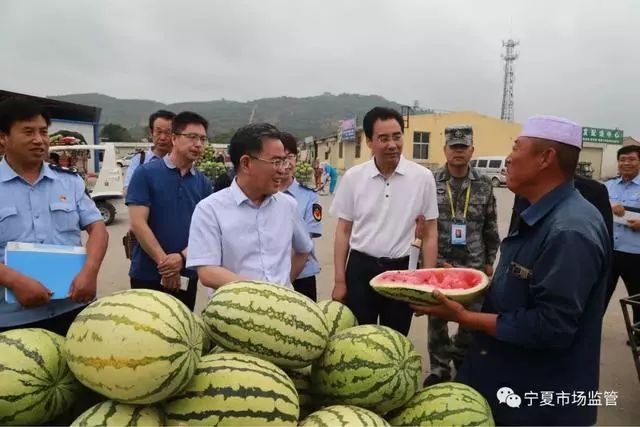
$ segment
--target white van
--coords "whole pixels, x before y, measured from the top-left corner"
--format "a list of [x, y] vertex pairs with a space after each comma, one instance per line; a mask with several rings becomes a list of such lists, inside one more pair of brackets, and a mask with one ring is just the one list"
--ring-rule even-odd
[[487, 176], [491, 181], [493, 186], [496, 187], [502, 185], [506, 185], [506, 156], [487, 156], [483, 157], [478, 157], [471, 160], [469, 164], [481, 174]]

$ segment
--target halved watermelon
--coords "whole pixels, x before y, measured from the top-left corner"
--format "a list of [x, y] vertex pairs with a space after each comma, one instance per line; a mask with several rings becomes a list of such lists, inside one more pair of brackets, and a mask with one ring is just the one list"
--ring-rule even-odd
[[436, 288], [447, 297], [460, 303], [466, 305], [470, 303], [483, 293], [489, 284], [489, 278], [485, 273], [479, 270], [468, 268], [434, 268], [430, 269], [408, 270], [395, 270], [382, 273], [372, 279], [369, 284], [375, 291], [389, 298], [416, 304], [436, 304], [437, 300], [433, 297], [433, 292]]

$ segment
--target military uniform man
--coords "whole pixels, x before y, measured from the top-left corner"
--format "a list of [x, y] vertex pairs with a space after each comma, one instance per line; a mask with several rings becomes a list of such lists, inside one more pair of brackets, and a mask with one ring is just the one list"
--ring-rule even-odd
[[[4, 289], [0, 289], [0, 331], [17, 328], [43, 328], [64, 336], [73, 320], [86, 304], [95, 298], [98, 272], [107, 248], [108, 234], [100, 213], [93, 202], [85, 192], [84, 182], [75, 172], [44, 162], [48, 155], [49, 140], [48, 135], [49, 117], [36, 102], [25, 99], [9, 99], [0, 103], [0, 144], [6, 149], [6, 156], [0, 163], [0, 286], [11, 289], [19, 304], [7, 303], [4, 299]], [[81, 246], [81, 230], [85, 230], [89, 236], [86, 245], [87, 256], [83, 267], [69, 285], [69, 294], [67, 298], [51, 299], [53, 293], [38, 281], [2, 264], [7, 243], [11, 241], [30, 243]]]
[[[495, 259], [500, 242], [497, 223], [496, 202], [490, 180], [468, 165], [474, 151], [473, 142], [473, 131], [469, 125], [446, 127], [444, 151], [447, 163], [435, 173], [439, 216], [438, 221], [438, 262], [440, 266], [468, 267], [484, 271], [491, 277]], [[471, 336], [469, 331], [460, 327], [452, 340], [449, 336], [448, 322], [430, 315], [428, 325], [428, 344], [431, 372], [425, 381], [426, 386], [451, 379], [450, 362], [459, 368], [470, 342]], [[470, 310], [479, 310], [482, 305], [482, 298], [471, 304]]]

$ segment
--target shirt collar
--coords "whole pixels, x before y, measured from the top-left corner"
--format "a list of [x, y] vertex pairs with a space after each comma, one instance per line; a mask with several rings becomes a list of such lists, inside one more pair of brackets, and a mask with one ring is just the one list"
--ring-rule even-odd
[[[393, 174], [405, 175], [407, 171], [407, 164], [408, 162], [401, 153], [400, 159]], [[377, 167], [375, 162], [375, 158], [371, 159], [368, 167], [369, 171], [368, 175], [370, 178], [374, 178], [378, 176], [383, 176], [382, 175]]]
[[[437, 172], [436, 170], [435, 179], [437, 181], [448, 181], [451, 177], [451, 176], [449, 171], [445, 163], [445, 165], [441, 167]], [[478, 172], [473, 168], [469, 166], [469, 172], [465, 179], [467, 178], [473, 181], [477, 180], [479, 177]]]
[[[163, 157], [163, 161], [164, 160], [166, 166], [171, 169], [176, 169], [176, 165], [171, 161], [169, 153]], [[191, 175], [195, 175], [196, 173], [195, 167], [193, 164], [190, 170]]]
[[532, 205], [526, 200], [522, 201], [523, 210], [520, 215], [523, 220], [528, 226], [532, 226], [542, 219], [545, 216], [560, 202], [570, 196], [575, 189], [573, 178], [567, 182], [560, 185], [546, 194], [536, 203]]
[[[11, 168], [11, 167], [4, 157], [0, 163], [0, 182], [8, 182], [20, 176]], [[36, 182], [38, 182], [44, 177], [54, 180], [58, 179], [58, 177], [49, 167], [48, 163], [44, 162], [41, 169], [40, 174]]]
[[283, 191], [285, 193], [294, 194], [294, 192], [298, 190], [300, 186], [299, 182], [294, 178], [292, 182], [288, 188]]
[[[230, 186], [230, 192], [233, 199], [237, 206], [239, 206], [245, 202], [253, 206], [254, 205], [249, 199], [237, 183], [237, 177], [234, 177]], [[273, 200], [276, 200], [277, 193], [266, 198], [260, 206], [264, 206]]]

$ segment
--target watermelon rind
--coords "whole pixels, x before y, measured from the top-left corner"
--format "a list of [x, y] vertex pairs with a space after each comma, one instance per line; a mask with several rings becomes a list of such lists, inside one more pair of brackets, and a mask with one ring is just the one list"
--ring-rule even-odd
[[388, 298], [413, 304], [422, 305], [430, 305], [439, 304], [433, 293], [434, 290], [438, 290], [446, 297], [467, 306], [472, 303], [485, 293], [490, 283], [489, 277], [482, 271], [476, 269], [455, 267], [453, 268], [440, 268], [411, 270], [416, 272], [421, 271], [429, 271], [434, 272], [438, 271], [447, 272], [461, 271], [472, 272], [481, 277], [481, 281], [474, 287], [467, 289], [443, 289], [427, 284], [415, 284], [391, 282], [387, 282], [383, 280], [384, 274], [408, 272], [406, 270], [398, 270], [385, 272], [374, 277], [370, 282], [370, 286], [378, 293]]
[[71, 423], [71, 427], [115, 426], [146, 427], [159, 427], [165, 425], [165, 416], [161, 409], [157, 406], [142, 406], [125, 404], [109, 400], [95, 405], [80, 415], [76, 420]]
[[334, 426], [357, 427], [386, 427], [390, 424], [383, 418], [371, 411], [360, 407], [349, 405], [335, 405], [326, 407], [307, 416], [299, 425], [301, 427], [321, 427]]
[[50, 331], [37, 328], [11, 329], [0, 334], [0, 425], [32, 425], [45, 424], [71, 409], [85, 388], [74, 377], [68, 367], [63, 352], [65, 338]]
[[299, 418], [299, 399], [294, 384], [284, 371], [272, 363], [253, 356], [236, 353], [222, 353], [203, 356], [191, 381], [182, 392], [164, 401], [164, 408], [167, 419], [167, 425], [174, 426], [184, 425], [191, 426], [235, 425], [240, 426], [264, 426], [271, 425], [296, 426]]
[[321, 405], [350, 405], [359, 406], [382, 415], [405, 404], [418, 391], [421, 374], [421, 358], [408, 338], [393, 329], [378, 325], [362, 325], [343, 330], [332, 337], [324, 353], [312, 366], [312, 386], [314, 394]]
[[318, 305], [311, 299], [291, 289], [265, 282], [253, 281], [243, 281], [228, 284], [218, 289], [208, 303], [202, 315], [214, 341], [220, 346], [226, 349], [256, 356], [274, 363], [282, 368], [301, 368], [309, 365], [323, 353], [328, 341], [328, 331], [326, 318]]
[[388, 414], [387, 418], [391, 425], [397, 426], [495, 426], [490, 407], [485, 398], [478, 392], [465, 384], [454, 382], [444, 382], [423, 389], [401, 408]]

